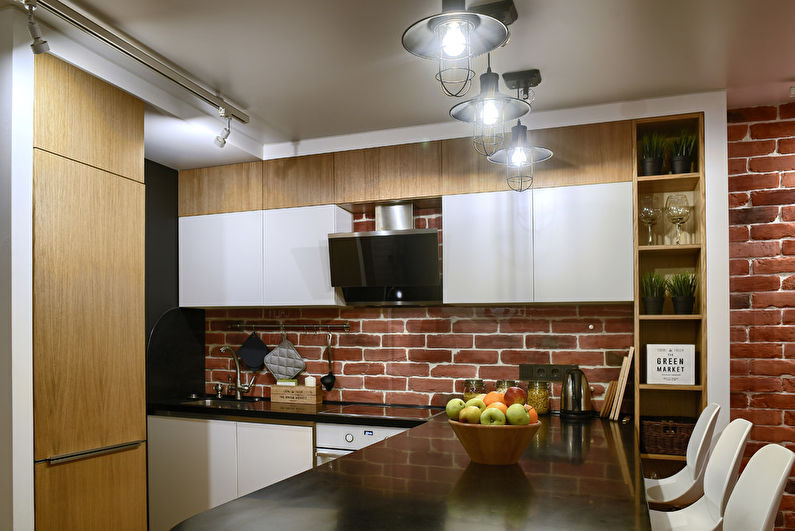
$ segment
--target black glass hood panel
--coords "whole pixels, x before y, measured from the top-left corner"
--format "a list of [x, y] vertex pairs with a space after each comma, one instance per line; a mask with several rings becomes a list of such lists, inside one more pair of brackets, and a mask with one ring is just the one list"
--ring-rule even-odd
[[336, 234], [329, 235], [329, 247], [331, 282], [333, 286], [342, 288], [348, 304], [426, 304], [441, 302], [441, 285], [438, 232], [435, 228], [403, 231], [382, 231]]

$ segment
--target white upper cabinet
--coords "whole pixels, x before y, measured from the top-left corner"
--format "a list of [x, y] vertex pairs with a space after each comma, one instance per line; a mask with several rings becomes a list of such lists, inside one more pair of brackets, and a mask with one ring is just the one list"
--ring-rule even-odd
[[442, 203], [443, 274], [443, 303], [514, 303], [533, 302], [533, 296], [532, 194], [508, 191], [498, 192], [444, 196]]
[[287, 306], [338, 305], [344, 303], [330, 283], [328, 236], [331, 232], [352, 232], [352, 214], [334, 205], [304, 207], [266, 210], [264, 220], [264, 240], [265, 244], [264, 275], [265, 282], [264, 306]]
[[535, 302], [552, 302], [633, 301], [633, 219], [631, 182], [613, 183], [541, 189], [533, 190], [534, 276]]
[[262, 262], [263, 258], [263, 211], [258, 211], [241, 212], [183, 217], [179, 217], [179, 305], [189, 307], [235, 306], [262, 306], [263, 294]]

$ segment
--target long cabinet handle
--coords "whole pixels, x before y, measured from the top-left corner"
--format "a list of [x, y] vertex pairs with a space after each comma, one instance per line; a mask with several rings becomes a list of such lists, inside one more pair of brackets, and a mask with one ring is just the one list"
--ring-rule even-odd
[[135, 447], [143, 444], [146, 440], [138, 440], [136, 441], [128, 442], [94, 449], [59, 455], [50, 457], [36, 461], [36, 463], [45, 462], [52, 464], [59, 464], [80, 459], [111, 453], [125, 449]]

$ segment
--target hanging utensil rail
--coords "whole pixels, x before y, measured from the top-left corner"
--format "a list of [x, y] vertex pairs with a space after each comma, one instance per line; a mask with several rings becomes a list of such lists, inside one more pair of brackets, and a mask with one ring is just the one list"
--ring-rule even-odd
[[228, 330], [235, 330], [239, 331], [252, 330], [274, 330], [287, 331], [302, 330], [325, 331], [329, 332], [334, 331], [350, 332], [350, 323], [346, 322], [341, 324], [294, 324], [290, 325], [280, 324], [250, 324], [237, 321], [229, 325]]

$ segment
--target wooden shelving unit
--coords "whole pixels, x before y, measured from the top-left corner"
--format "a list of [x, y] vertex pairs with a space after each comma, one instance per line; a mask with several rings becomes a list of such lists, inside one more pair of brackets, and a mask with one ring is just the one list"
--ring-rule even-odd
[[[635, 266], [634, 343], [636, 354], [634, 360], [634, 417], [638, 440], [642, 445], [641, 416], [683, 416], [696, 418], [706, 405], [707, 371], [705, 265], [705, 205], [703, 113], [638, 120], [633, 122], [633, 153], [637, 162], [634, 180], [635, 188]], [[697, 134], [697, 151], [691, 173], [671, 174], [665, 165], [662, 174], [649, 176], [639, 175], [641, 167], [637, 148], [639, 139], [645, 134], [655, 132], [671, 137], [678, 135], [683, 129]], [[696, 274], [698, 281], [695, 306], [693, 315], [674, 315], [670, 298], [666, 299], [662, 315], [648, 315], [643, 313], [640, 286], [641, 275], [651, 271], [667, 275], [679, 272], [691, 272]], [[695, 344], [696, 385], [646, 384], [646, 345], [651, 343]], [[639, 222], [637, 216], [642, 197], [650, 193], [655, 205], [663, 208], [667, 195], [678, 192], [685, 193], [691, 201], [693, 208], [690, 218], [682, 227], [682, 243], [675, 246], [673, 236], [674, 228], [663, 215], [653, 229], [652, 245], [645, 245], [648, 241], [647, 227]], [[676, 462], [685, 462], [685, 457], [640, 452], [645, 470], [655, 469], [654, 462], [663, 467], [671, 467]]]

